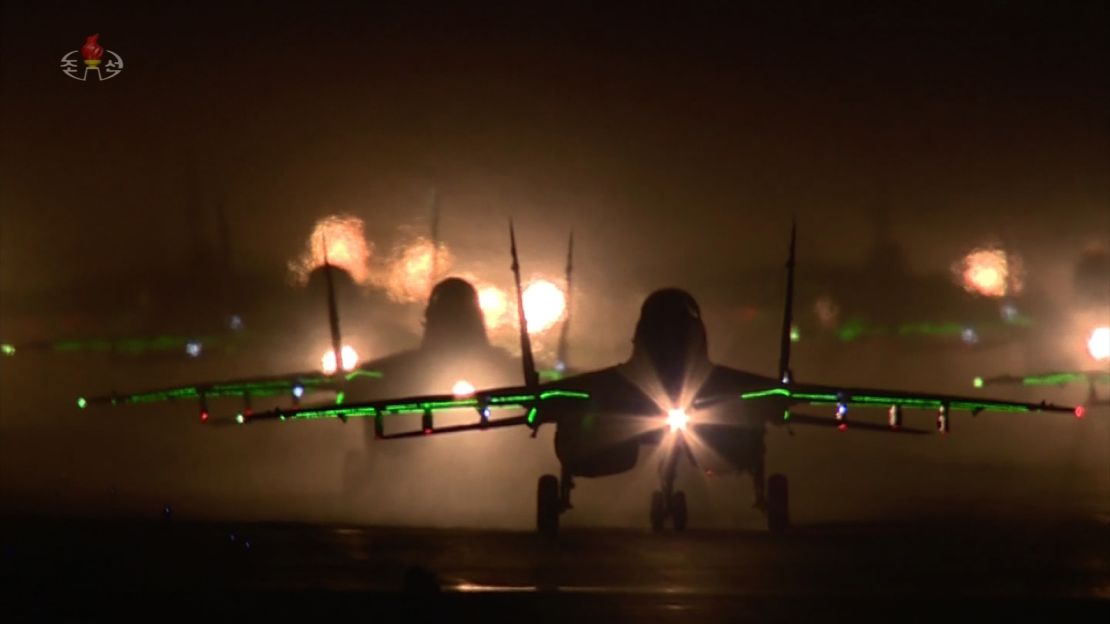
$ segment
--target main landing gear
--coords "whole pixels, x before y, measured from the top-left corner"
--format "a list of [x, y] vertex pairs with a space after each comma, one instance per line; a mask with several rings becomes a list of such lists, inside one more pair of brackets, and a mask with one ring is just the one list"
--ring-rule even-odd
[[[675, 471], [673, 462], [665, 460], [661, 472], [661, 489], [652, 493], [649, 516], [652, 532], [662, 532], [669, 517], [674, 531], [683, 531], [687, 528], [688, 516], [687, 502], [684, 492], [674, 490]], [[570, 491], [574, 486], [572, 476], [564, 470], [562, 480], [550, 474], [540, 477], [537, 487], [537, 507], [536, 526], [540, 534], [552, 536], [558, 534], [560, 514], [571, 508]], [[766, 513], [768, 530], [779, 533], [790, 526], [788, 481], [785, 475], [773, 474], [767, 479], [765, 497], [761, 482], [757, 487], [756, 507]]]
[[539, 479], [537, 489], [537, 529], [540, 534], [552, 536], [558, 534], [559, 524], [559, 517], [561, 513], [571, 508], [570, 499], [570, 490], [574, 488], [573, 476], [564, 469], [562, 476], [562, 482], [554, 475], [544, 475]]
[[786, 476], [781, 474], [772, 474], [768, 480], [767, 485], [767, 495], [765, 505], [768, 529], [773, 532], [782, 531], [789, 527], [789, 509], [788, 482]]

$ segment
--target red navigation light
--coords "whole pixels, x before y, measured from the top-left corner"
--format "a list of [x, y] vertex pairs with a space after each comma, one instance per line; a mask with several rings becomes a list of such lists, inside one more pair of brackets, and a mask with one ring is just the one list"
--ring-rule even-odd
[[1085, 406], [1080, 405], [1075, 408], [1074, 412], [1077, 419], [1082, 419], [1085, 414]]
[[428, 435], [432, 433], [434, 431], [430, 428], [426, 427], [423, 429], [423, 433], [426, 435]]
[[847, 430], [849, 428], [848, 427], [847, 423], [843, 422], [841, 422], [837, 427], [838, 430], [842, 432]]
[[209, 413], [206, 409], [202, 409], [200, 413], [200, 419], [201, 423], [205, 423], [208, 421], [209, 417]]

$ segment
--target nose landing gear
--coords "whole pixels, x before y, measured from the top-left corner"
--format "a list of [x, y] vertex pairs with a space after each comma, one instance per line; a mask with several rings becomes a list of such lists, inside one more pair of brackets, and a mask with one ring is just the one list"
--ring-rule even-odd
[[687, 524], [688, 516], [685, 493], [681, 491], [674, 492], [669, 495], [664, 491], [657, 490], [652, 494], [650, 510], [650, 519], [652, 531], [657, 533], [663, 531], [667, 517], [670, 517], [675, 531], [685, 531]]
[[558, 533], [559, 523], [559, 518], [561, 510], [558, 478], [549, 474], [540, 477], [537, 489], [537, 530], [540, 534], [553, 536]]
[[687, 457], [696, 465], [685, 444], [683, 438], [679, 438], [675, 446], [662, 461], [660, 468], [661, 490], [654, 491], [652, 495], [649, 515], [652, 531], [657, 533], [663, 530], [666, 519], [670, 518], [675, 531], [684, 531], [687, 525], [688, 515], [685, 492], [674, 490], [674, 482], [676, 478], [678, 462], [683, 457]]

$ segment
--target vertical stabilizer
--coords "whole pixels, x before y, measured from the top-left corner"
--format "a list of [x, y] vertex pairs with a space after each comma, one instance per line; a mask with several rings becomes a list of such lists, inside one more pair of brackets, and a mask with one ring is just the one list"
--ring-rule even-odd
[[571, 318], [572, 308], [572, 294], [573, 254], [574, 242], [573, 229], [569, 237], [565, 275], [566, 307], [566, 316], [562, 325], [558, 345], [556, 367], [560, 373], [564, 371], [567, 365], [568, 336]]
[[440, 213], [439, 194], [437, 189], [433, 187], [430, 192], [430, 198], [429, 198], [431, 214], [430, 231], [430, 235], [432, 246], [432, 263], [429, 283], [429, 293], [440, 278], [439, 256], [440, 236], [439, 232], [440, 218]]
[[794, 381], [790, 366], [791, 335], [793, 323], [793, 297], [795, 272], [796, 230], [796, 221], [792, 223], [788, 260], [786, 264], [787, 272], [787, 284], [784, 307], [782, 330], [780, 338], [780, 354], [778, 375], [781, 383], [788, 384]]
[[337, 303], [332, 272], [333, 268], [328, 258], [326, 237], [323, 241], [324, 270], [326, 287], [329, 327], [332, 347], [336, 362], [336, 372], [342, 371], [342, 346]]
[[512, 261], [511, 270], [513, 271], [516, 291], [516, 297], [520, 338], [522, 363], [525, 385], [530, 388], [538, 387], [538, 374], [535, 367], [534, 358], [527, 326], [527, 321], [524, 309], [519, 263], [515, 239], [515, 233], [512, 221], [510, 218], [510, 236]]

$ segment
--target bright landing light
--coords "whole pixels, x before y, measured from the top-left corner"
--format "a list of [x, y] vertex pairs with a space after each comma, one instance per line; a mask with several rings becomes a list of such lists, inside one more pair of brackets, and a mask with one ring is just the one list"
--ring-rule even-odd
[[[341, 363], [344, 371], [352, 371], [358, 364], [359, 360], [359, 356], [355, 350], [349, 345], [344, 345], [341, 349]], [[330, 375], [336, 372], [336, 360], [334, 350], [329, 349], [321, 356], [321, 364], [322, 370], [325, 375]]]
[[1100, 361], [1110, 359], [1110, 327], [1102, 326], [1093, 330], [1087, 345], [1089, 353], [1095, 360]]
[[689, 419], [684, 409], [669, 409], [667, 415], [667, 424], [671, 431], [685, 430]]

